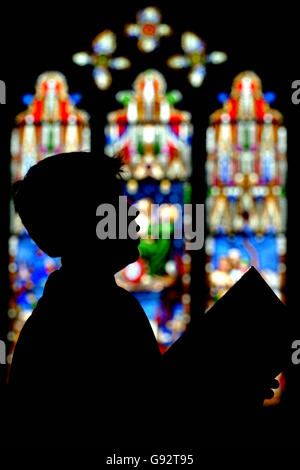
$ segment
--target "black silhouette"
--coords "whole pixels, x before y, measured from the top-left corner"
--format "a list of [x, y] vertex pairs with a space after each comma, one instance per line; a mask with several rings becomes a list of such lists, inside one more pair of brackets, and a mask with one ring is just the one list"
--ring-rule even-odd
[[152, 329], [142, 308], [133, 296], [115, 284], [114, 273], [139, 258], [138, 240], [99, 240], [96, 235], [96, 209], [100, 203], [111, 203], [118, 209], [118, 197], [123, 194], [121, 182], [117, 177], [120, 167], [120, 160], [86, 153], [73, 153], [53, 156], [40, 162], [30, 169], [24, 180], [14, 186], [15, 205], [28, 232], [42, 250], [50, 255], [62, 257], [62, 268], [50, 275], [45, 287], [44, 293], [32, 315], [25, 324], [16, 346], [9, 381], [15, 400], [13, 410], [21, 395], [25, 405], [23, 409], [18, 409], [15, 425], [26, 444], [50, 445], [97, 445], [101, 447], [122, 444], [136, 444], [138, 440], [147, 442], [147, 437], [141, 433], [141, 423], [155, 421], [151, 406], [151, 396], [161, 357]]
[[[165, 375], [168, 385], [177, 401], [179, 397], [185, 397], [181, 418], [176, 427], [176, 420], [171, 427], [174, 431], [172, 437], [174, 441], [197, 447], [202, 445], [213, 446], [235, 447], [254, 446], [262, 447], [270, 443], [268, 423], [264, 421], [265, 414], [261, 411], [264, 398], [271, 398], [273, 394], [271, 388], [277, 388], [278, 384], [274, 378], [284, 369], [289, 359], [289, 320], [286, 308], [263, 279], [255, 268], [251, 267], [237, 283], [204, 315], [194, 318], [185, 334], [166, 352], [163, 358]], [[273, 438], [275, 429], [271, 429]]]
[[[289, 345], [284, 306], [253, 267], [208, 313], [194, 318], [185, 334], [162, 357], [145, 313], [133, 296], [115, 284], [114, 273], [138, 258], [137, 240], [99, 240], [96, 235], [96, 208], [102, 203], [109, 203], [118, 208], [118, 196], [122, 194], [122, 184], [118, 177], [121, 161], [88, 153], [74, 153], [53, 156], [32, 167], [25, 178], [14, 186], [15, 205], [27, 230], [39, 247], [51, 256], [62, 256], [62, 268], [49, 276], [43, 296], [21, 332], [15, 351], [9, 381], [13, 409], [16, 413], [12, 421], [25, 446], [80, 446], [149, 448], [154, 445], [173, 448], [230, 445], [248, 445], [265, 437], [257, 435], [262, 422], [259, 412], [263, 400], [268, 394], [274, 378], [283, 369]], [[25, 404], [21, 409], [15, 406], [20, 396]]]

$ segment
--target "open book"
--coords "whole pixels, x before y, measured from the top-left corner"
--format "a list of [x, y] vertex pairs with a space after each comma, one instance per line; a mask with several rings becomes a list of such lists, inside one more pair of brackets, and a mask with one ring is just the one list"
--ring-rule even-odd
[[185, 400], [186, 405], [182, 411], [187, 427], [193, 420], [199, 422], [202, 428], [208, 425], [217, 427], [221, 424], [227, 428], [236, 421], [245, 421], [260, 408], [272, 381], [282, 370], [286, 362], [290, 357], [290, 341], [288, 329], [289, 321], [287, 309], [264, 280], [255, 268], [251, 267], [243, 276], [212, 308], [202, 315], [194, 316], [187, 330], [182, 336], [164, 355], [165, 386], [175, 400]]

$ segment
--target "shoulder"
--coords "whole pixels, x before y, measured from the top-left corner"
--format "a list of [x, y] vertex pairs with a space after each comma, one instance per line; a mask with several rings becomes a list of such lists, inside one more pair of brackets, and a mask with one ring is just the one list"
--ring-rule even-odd
[[121, 287], [117, 286], [117, 293], [116, 297], [118, 305], [117, 304], [116, 309], [123, 318], [130, 322], [134, 323], [138, 325], [144, 324], [146, 329], [147, 327], [152, 333], [152, 328], [149, 321], [147, 316], [143, 308], [139, 302], [134, 295]]
[[126, 324], [126, 328], [130, 327], [132, 336], [135, 336], [135, 343], [142, 343], [146, 340], [151, 343], [155, 350], [159, 351], [158, 345], [152, 328], [149, 321], [147, 316], [144, 310], [139, 302], [133, 294], [118, 286], [117, 286], [120, 303], [119, 313], [123, 318]]

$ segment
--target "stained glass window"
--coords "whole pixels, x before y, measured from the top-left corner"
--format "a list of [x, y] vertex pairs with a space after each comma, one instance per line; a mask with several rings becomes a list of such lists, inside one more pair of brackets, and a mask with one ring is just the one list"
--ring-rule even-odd
[[286, 213], [287, 205], [285, 191], [287, 164], [286, 155], [287, 145], [286, 141], [287, 133], [283, 123], [283, 117], [279, 112], [271, 108], [268, 102], [275, 97], [270, 93], [263, 95], [260, 78], [254, 72], [243, 72], [234, 79], [231, 95], [221, 94], [220, 98], [223, 102], [223, 107], [210, 115], [210, 125], [207, 131], [207, 148], [206, 171], [208, 189], [207, 200], [207, 224], [210, 232], [206, 242], [207, 263], [206, 268], [209, 291], [208, 307], [220, 298], [242, 275], [251, 264], [256, 267], [280, 299], [284, 301], [286, 238]]
[[190, 256], [185, 250], [183, 239], [165, 239], [160, 235], [166, 220], [171, 221], [172, 231], [180, 220], [179, 213], [184, 203], [190, 201], [191, 149], [192, 127], [189, 113], [177, 109], [173, 106], [181, 97], [178, 91], [167, 92], [164, 77], [156, 70], [148, 70], [138, 75], [134, 83], [133, 91], [125, 91], [117, 93], [117, 100], [123, 104], [123, 108], [108, 114], [108, 124], [105, 130], [106, 138], [105, 153], [111, 157], [120, 152], [125, 162], [125, 195], [141, 210], [138, 222], [144, 235], [157, 230], [158, 237], [144, 237], [140, 244], [140, 259], [117, 274], [117, 282], [135, 295], [142, 305], [150, 321], [162, 351], [175, 341], [184, 330], [190, 318]]
[[[90, 140], [89, 117], [87, 113], [76, 108], [76, 104], [80, 98], [78, 94], [69, 95], [66, 79], [60, 72], [46, 72], [37, 78], [35, 95], [24, 95], [23, 100], [24, 104], [28, 105], [27, 109], [16, 116], [16, 125], [12, 132], [11, 141], [11, 172], [12, 182], [22, 179], [30, 167], [46, 157], [63, 152], [82, 151], [90, 151]], [[8, 338], [14, 345], [24, 323], [34, 308], [38, 299], [42, 296], [43, 288], [48, 275], [60, 265], [60, 260], [51, 258], [41, 251], [28, 235], [17, 214], [11, 208], [11, 232], [9, 247], [10, 265], [9, 263], [10, 281], [12, 294], [9, 305], [9, 316], [12, 320]], [[12, 358], [10, 353], [8, 360]]]

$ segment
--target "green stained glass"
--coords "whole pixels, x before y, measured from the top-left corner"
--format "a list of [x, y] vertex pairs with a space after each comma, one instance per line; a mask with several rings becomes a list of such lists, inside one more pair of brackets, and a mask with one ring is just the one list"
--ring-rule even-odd
[[244, 148], [245, 150], [249, 150], [250, 146], [250, 141], [249, 130], [246, 128], [245, 127], [244, 134]]
[[159, 238], [161, 239], [153, 240], [143, 239], [140, 241], [139, 250], [142, 257], [147, 263], [150, 275], [165, 275], [165, 265], [167, 261], [171, 246], [171, 240], [167, 239], [163, 239]]
[[48, 148], [49, 151], [53, 151], [54, 149], [54, 144], [53, 133], [52, 128], [49, 132]]
[[192, 64], [197, 64], [201, 62], [201, 54], [197, 53], [193, 53], [191, 56], [191, 60]]
[[110, 59], [105, 55], [102, 55], [98, 56], [96, 61], [96, 65], [101, 66], [108, 66]]
[[145, 154], [144, 153], [144, 146], [141, 140], [140, 142], [139, 140], [137, 148], [138, 149], [138, 153], [141, 155]]
[[171, 104], [173, 106], [182, 99], [182, 97], [181, 93], [177, 90], [174, 90], [166, 93], [166, 98], [170, 105]]
[[192, 189], [190, 184], [185, 184], [183, 188], [183, 200], [185, 204], [187, 204], [191, 202]]

